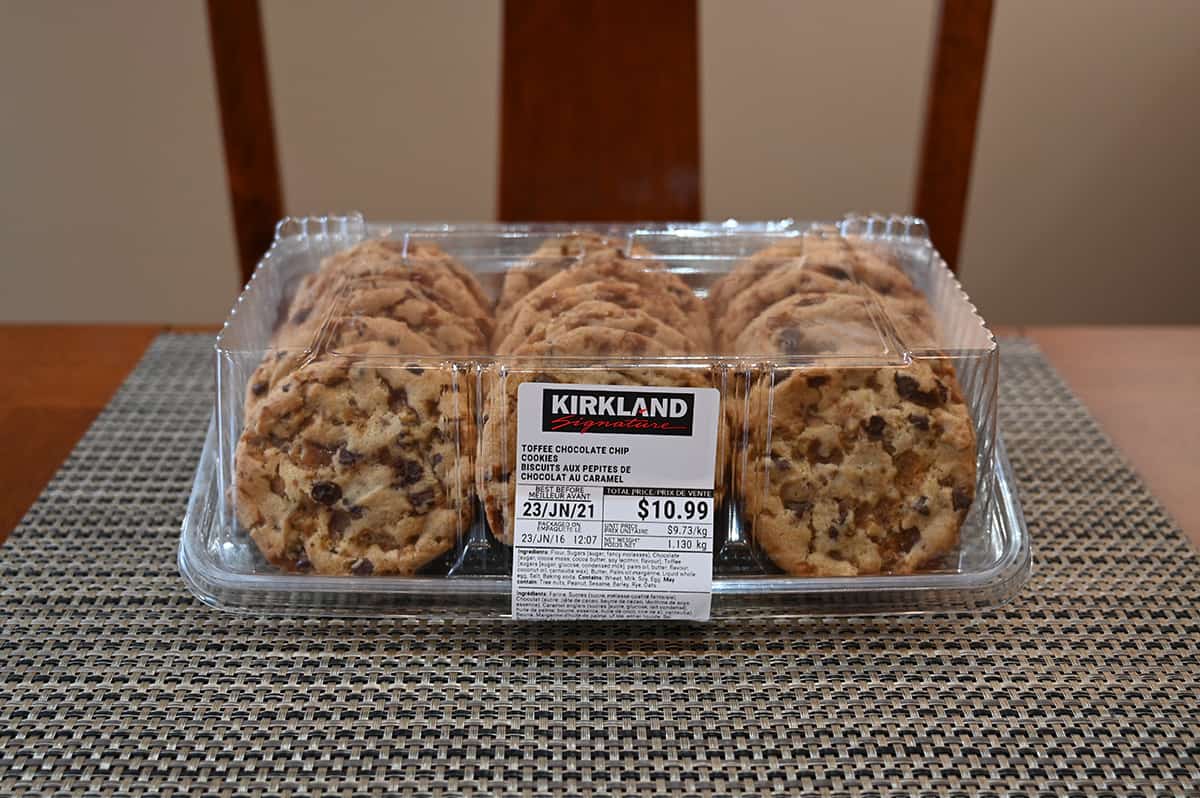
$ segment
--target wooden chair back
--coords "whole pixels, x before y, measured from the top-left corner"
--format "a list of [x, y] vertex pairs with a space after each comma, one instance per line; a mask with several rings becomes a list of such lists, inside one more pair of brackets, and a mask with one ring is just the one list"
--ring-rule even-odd
[[[701, 216], [698, 20], [697, 0], [504, 0], [498, 216], [502, 221], [695, 220]], [[269, 244], [283, 207], [258, 0], [207, 0], [211, 43], [219, 99], [230, 194], [243, 279]], [[927, 221], [941, 252], [953, 266], [957, 265], [972, 163], [992, 13], [992, 0], [941, 0], [913, 211]]]

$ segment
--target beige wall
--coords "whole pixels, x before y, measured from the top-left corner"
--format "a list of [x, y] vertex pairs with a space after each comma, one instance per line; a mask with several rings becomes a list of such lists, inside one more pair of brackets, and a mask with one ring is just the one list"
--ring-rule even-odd
[[[6, 251], [0, 320], [219, 320], [233, 298], [237, 280], [202, 2], [0, 0], [0, 91], [8, 103], [0, 122], [0, 240]], [[1027, 4], [1005, 0], [998, 5], [963, 260], [964, 282], [993, 322], [1199, 320], [1200, 238], [1182, 232], [1200, 210], [1200, 49], [1200, 4], [1071, 1]], [[499, 5], [483, 0], [328, 3], [265, 0], [264, 17], [288, 213], [357, 208], [377, 218], [490, 218], [495, 208]], [[833, 217], [851, 209], [905, 210], [910, 200], [934, 13], [933, 0], [910, 3], [701, 0], [703, 190], [706, 216]]]
[[3, 247], [4, 288], [0, 290], [0, 320], [214, 321], [228, 308], [237, 275], [202, 3], [118, 2], [46, 2], [3, 0], [0, 4], [0, 176], [0, 243]]
[[1135, 3], [1112, 0], [1058, 0], [1052, 3], [1001, 2], [997, 7], [963, 255], [963, 281], [986, 317], [1008, 322], [1200, 322], [1200, 238], [1194, 231], [1200, 212], [1200, 3], [1173, 0]]
[[923, 107], [924, 87], [932, 38], [933, 2], [881, 3], [870, 0], [812, 0], [800, 3], [783, 0], [701, 0], [702, 166], [704, 214], [709, 218], [838, 218], [847, 211], [904, 210], [910, 204]]
[[427, 220], [473, 220], [494, 218], [496, 201], [500, 5], [479, 0], [315, 2], [268, 0], [264, 4], [264, 23], [287, 212], [294, 214], [326, 213], [332, 210], [361, 210], [368, 218]]

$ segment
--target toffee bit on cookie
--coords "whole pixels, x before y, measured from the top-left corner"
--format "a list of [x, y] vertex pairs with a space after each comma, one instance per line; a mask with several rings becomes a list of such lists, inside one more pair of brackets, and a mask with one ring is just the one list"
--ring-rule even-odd
[[333, 511], [330, 519], [329, 526], [331, 532], [335, 537], [340, 538], [352, 523], [353, 517], [348, 511], [338, 509]]
[[401, 388], [392, 388], [389, 392], [388, 402], [390, 411], [397, 412], [408, 408], [408, 397], [406, 389]]
[[797, 500], [793, 500], [791, 501], [785, 502], [785, 507], [798, 516], [802, 516], [810, 511], [813, 505], [811, 501]]
[[919, 541], [921, 537], [919, 529], [911, 527], [901, 529], [897, 540], [900, 551], [905, 553], [910, 552]]
[[896, 374], [894, 379], [897, 392], [901, 398], [926, 407], [935, 407], [941, 403], [941, 397], [937, 391], [922, 391], [917, 380], [909, 376], [901, 374]]
[[800, 354], [805, 351], [804, 343], [805, 338], [802, 332], [793, 327], [780, 330], [777, 336], [778, 346], [782, 353], [786, 355], [791, 355]]
[[434, 498], [434, 491], [432, 487], [428, 487], [411, 494], [409, 498], [414, 510], [420, 513], [428, 512]]
[[409, 459], [404, 459], [395, 464], [395, 469], [397, 474], [397, 478], [394, 484], [401, 487], [413, 484], [419, 481], [424, 474], [424, 468], [419, 462]]
[[967, 490], [957, 487], [952, 490], [952, 504], [955, 510], [963, 511], [968, 509], [973, 501]]
[[848, 281], [852, 279], [850, 273], [840, 267], [829, 265], [821, 265], [818, 270], [822, 273], [837, 280]]
[[372, 574], [374, 570], [374, 566], [372, 562], [365, 558], [360, 558], [353, 563], [350, 569], [352, 574], [359, 576], [364, 576]]
[[332, 462], [333, 450], [314, 441], [302, 439], [300, 461], [307, 466], [313, 466], [328, 465]]
[[829, 453], [825, 453], [821, 442], [817, 440], [811, 440], [807, 448], [805, 454], [808, 459], [813, 462], [822, 464], [841, 463], [844, 458], [844, 454], [841, 449], [835, 447]]
[[329, 481], [320, 481], [313, 484], [310, 493], [312, 499], [320, 504], [328, 506], [332, 505], [342, 498], [342, 490], [337, 484]]
[[864, 428], [869, 438], [873, 440], [881, 439], [886, 428], [886, 422], [880, 415], [872, 415], [864, 424]]

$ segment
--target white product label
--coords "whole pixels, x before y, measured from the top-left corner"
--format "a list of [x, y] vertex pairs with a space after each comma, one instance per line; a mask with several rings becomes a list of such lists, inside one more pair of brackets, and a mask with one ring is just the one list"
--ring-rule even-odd
[[714, 504], [714, 477], [720, 393], [715, 389], [525, 383], [518, 387], [518, 410], [512, 612], [518, 619], [672, 619], [709, 620], [711, 602]]

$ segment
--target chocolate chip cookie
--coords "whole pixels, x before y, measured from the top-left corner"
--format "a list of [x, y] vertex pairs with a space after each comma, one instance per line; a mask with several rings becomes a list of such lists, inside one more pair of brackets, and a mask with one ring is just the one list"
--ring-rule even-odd
[[662, 264], [651, 260], [633, 260], [615, 251], [601, 250], [584, 256], [579, 262], [547, 279], [509, 308], [507, 316], [498, 322], [500, 340], [507, 336], [512, 327], [509, 322], [525, 308], [532, 308], [535, 315], [549, 311], [561, 311], [564, 306], [556, 297], [559, 292], [585, 284], [612, 281], [634, 284], [661, 303], [663, 314], [678, 312], [680, 330], [707, 349], [711, 346], [711, 331], [706, 307], [681, 278], [663, 268]]
[[716, 319], [718, 348], [725, 353], [734, 353], [736, 339], [746, 328], [768, 308], [778, 302], [798, 294], [822, 293], [831, 294], [845, 293], [855, 295], [859, 293], [858, 285], [853, 281], [824, 273], [820, 265], [812, 265], [804, 258], [797, 258], [780, 264], [730, 299], [720, 317]]
[[520, 303], [508, 326], [498, 328], [503, 335], [492, 347], [497, 355], [511, 354], [517, 347], [530, 340], [536, 329], [562, 317], [567, 312], [586, 304], [599, 302], [628, 311], [640, 310], [653, 315], [662, 325], [684, 339], [695, 341], [694, 348], [702, 347], [706, 342], [689, 337], [695, 332], [695, 321], [676, 305], [672, 297], [664, 290], [653, 285], [648, 286], [620, 280], [599, 279], [595, 281], [565, 287], [541, 298], [530, 298]]
[[[697, 349], [696, 344], [680, 332], [649, 312], [638, 307], [627, 307], [610, 301], [600, 300], [586, 300], [571, 304], [566, 311], [542, 318], [517, 336], [511, 336], [497, 348], [496, 355], [510, 354], [521, 346], [546, 340], [553, 340], [575, 329], [587, 327], [600, 327], [625, 330], [653, 339], [671, 354], [708, 354]], [[589, 284], [578, 288], [585, 289], [598, 284]], [[635, 292], [635, 296], [645, 296], [640, 292]]]
[[348, 320], [368, 318], [401, 322], [432, 341], [440, 354], [465, 356], [486, 354], [488, 343], [481, 330], [476, 326], [464, 323], [462, 317], [445, 309], [430, 297], [434, 293], [409, 280], [395, 280], [378, 287], [365, 287], [354, 282], [335, 305], [334, 312], [339, 318]]
[[910, 572], [929, 566], [957, 544], [959, 528], [974, 498], [976, 472], [975, 431], [950, 361], [944, 357], [910, 359], [910, 351], [936, 346], [936, 326], [927, 302], [886, 251], [870, 243], [815, 230], [755, 254], [740, 264], [710, 292], [722, 351], [765, 360], [749, 373], [743, 401], [728, 404], [732, 428], [745, 437], [736, 464], [742, 510], [758, 545], [776, 565], [790, 574], [823, 576]]
[[[627, 330], [590, 326], [572, 329], [559, 337], [528, 344], [517, 349], [516, 355], [531, 359], [510, 370], [498, 367], [484, 374], [488, 383], [476, 486], [491, 532], [502, 542], [511, 546], [513, 539], [512, 517], [508, 514], [515, 500], [515, 483], [513, 479], [517, 434], [517, 389], [523, 382], [694, 387], [713, 387], [713, 376], [710, 368], [611, 368], [601, 365], [576, 369], [557, 368], [539, 358], [594, 358], [627, 356], [644, 357], [669, 355], [666, 348], [649, 338]], [[718, 493], [723, 490], [723, 464], [728, 448], [727, 436], [718, 435]]]
[[410, 268], [416, 268], [422, 271], [435, 271], [440, 268], [453, 274], [466, 289], [472, 301], [469, 305], [473, 311], [472, 318], [478, 313], [478, 318], [489, 324], [492, 322], [491, 301], [474, 275], [459, 261], [433, 243], [410, 238], [407, 243], [405, 255]]
[[278, 379], [325, 352], [369, 341], [388, 342], [394, 355], [431, 353], [461, 356], [485, 353], [494, 327], [482, 288], [467, 269], [433, 245], [410, 240], [407, 260], [403, 255], [403, 243], [389, 240], [369, 240], [325, 258], [319, 271], [302, 278], [289, 307], [285, 309], [270, 344], [272, 350], [247, 382], [246, 413], [258, 404]]
[[483, 290], [473, 275], [460, 263], [433, 245], [410, 240], [408, 256], [404, 258], [403, 243], [385, 239], [366, 241], [326, 258], [312, 281], [303, 283], [293, 303], [290, 319], [306, 320], [328, 314], [337, 299], [347, 294], [387, 288], [399, 282], [412, 284], [427, 299], [435, 302], [446, 311], [460, 316], [463, 323], [478, 331], [485, 341], [491, 337], [494, 325], [489, 303]]
[[757, 543], [776, 565], [793, 575], [838, 576], [884, 573], [910, 573], [930, 564], [956, 545], [959, 528], [973, 500], [976, 475], [975, 434], [953, 372], [935, 362], [918, 361], [900, 368], [810, 368], [762, 377], [749, 392], [749, 415], [770, 419], [768, 424], [750, 426], [742, 493], [743, 509]]
[[716, 281], [709, 290], [706, 301], [713, 319], [722, 319], [730, 302], [773, 270], [801, 258], [804, 250], [802, 243], [797, 243], [797, 239], [789, 238], [764, 248], [741, 260], [726, 274]]
[[583, 231], [548, 239], [542, 243], [528, 259], [507, 271], [496, 308], [496, 317], [501, 325], [508, 324], [511, 307], [544, 281], [575, 264], [584, 255], [604, 251], [640, 257], [650, 254], [643, 248], [636, 245], [627, 253], [624, 241], [591, 232]]
[[370, 357], [395, 354], [386, 343], [362, 344], [352, 353], [362, 358], [323, 357], [304, 365], [278, 382], [248, 416], [236, 452], [236, 516], [269, 561], [285, 570], [326, 574], [411, 574], [450, 550], [471, 521], [471, 454], [474, 450], [473, 407], [461, 373], [450, 367], [430, 368], [425, 365], [371, 364]]
[[[732, 304], [765, 282], [776, 279], [785, 283], [789, 277], [773, 278], [776, 271], [784, 269], [792, 280], [807, 270], [846, 284], [859, 283], [883, 297], [904, 298], [923, 298], [920, 293], [898, 264], [888, 259], [885, 252], [876, 246], [834, 234], [810, 233], [781, 241], [760, 251], [738, 263], [729, 273], [716, 282], [710, 291], [708, 301], [714, 319], [723, 320], [726, 329], [735, 329], [732, 321], [724, 322]], [[783, 289], [779, 282], [771, 283], [775, 291]], [[739, 312], [744, 318], [748, 312], [743, 307]], [[815, 280], [806, 276], [804, 280]], [[723, 332], [719, 337], [727, 337]]]
[[870, 296], [817, 292], [796, 293], [773, 304], [740, 331], [732, 348], [739, 354], [758, 356], [784, 356], [900, 358], [903, 354], [905, 345], [909, 340], [921, 340], [927, 334], [903, 316], [886, 316]]
[[[710, 387], [715, 374], [708, 364], [695, 368], [670, 368], [651, 364], [649, 359], [684, 354], [711, 354], [711, 331], [705, 306], [679, 277], [648, 257], [629, 258], [620, 249], [592, 239], [573, 240], [560, 251], [571, 259], [550, 265], [544, 270], [508, 275], [493, 346], [495, 353], [513, 359], [486, 371], [484, 382], [485, 407], [477, 486], [492, 533], [504, 543], [512, 545], [512, 519], [507, 515], [516, 495], [512, 476], [516, 446], [517, 388], [522, 382]], [[725, 469], [720, 467], [728, 453], [728, 435], [718, 434], [718, 492], [722, 491]], [[610, 367], [605, 359], [648, 359], [645, 367]], [[565, 368], [568, 360], [579, 368]]]
[[465, 354], [461, 351], [454, 351], [456, 347], [448, 346], [432, 334], [417, 332], [422, 328], [404, 321], [383, 317], [361, 316], [349, 316], [336, 319], [331, 328], [328, 338], [323, 341], [323, 350], [338, 354], [361, 351], [362, 344], [383, 343], [387, 355], [394, 357], [398, 354], [405, 354], [414, 356], [432, 354]]
[[410, 241], [405, 257], [399, 242], [369, 241], [325, 259], [319, 272], [304, 278], [273, 340], [273, 347], [248, 381], [243, 430], [235, 454], [237, 517], [268, 560], [284, 569], [329, 574], [411, 574], [451, 549], [473, 515], [474, 383], [461, 368], [437, 358], [485, 353], [493, 325], [483, 292], [469, 272], [435, 247]]

